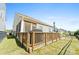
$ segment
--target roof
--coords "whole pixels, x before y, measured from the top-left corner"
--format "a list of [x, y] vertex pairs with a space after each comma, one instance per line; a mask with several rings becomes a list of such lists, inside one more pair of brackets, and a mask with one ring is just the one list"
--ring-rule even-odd
[[40, 21], [41, 20], [38, 20], [29, 16], [18, 13], [16, 14], [25, 18], [22, 20], [26, 21], [37, 24], [40, 24], [51, 27], [54, 27], [50, 25]]

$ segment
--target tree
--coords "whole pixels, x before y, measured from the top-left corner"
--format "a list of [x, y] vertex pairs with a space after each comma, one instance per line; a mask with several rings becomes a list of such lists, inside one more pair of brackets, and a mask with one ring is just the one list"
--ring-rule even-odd
[[79, 40], [79, 30], [78, 30], [74, 32], [74, 36]]

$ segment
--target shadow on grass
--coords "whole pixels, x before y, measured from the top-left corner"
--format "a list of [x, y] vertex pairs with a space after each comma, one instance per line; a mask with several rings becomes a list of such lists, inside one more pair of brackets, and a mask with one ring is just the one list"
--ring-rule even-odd
[[19, 39], [14, 36], [16, 43], [19, 47], [25, 49], [23, 50], [27, 51], [25, 45], [24, 47], [23, 43], [22, 43], [18, 40]]

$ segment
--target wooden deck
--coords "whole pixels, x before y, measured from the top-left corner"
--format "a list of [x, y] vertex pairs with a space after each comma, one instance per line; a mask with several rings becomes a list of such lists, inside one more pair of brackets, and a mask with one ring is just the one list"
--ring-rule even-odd
[[27, 51], [33, 50], [31, 51], [35, 50], [41, 43], [41, 47], [43, 45], [44, 46], [45, 45], [46, 46], [48, 44], [53, 43], [53, 41], [56, 41], [60, 39], [60, 34], [58, 33], [54, 33], [40, 32], [20, 32], [22, 33], [17, 33], [18, 37], [18, 38], [23, 45], [24, 43], [24, 45], [27, 49]]

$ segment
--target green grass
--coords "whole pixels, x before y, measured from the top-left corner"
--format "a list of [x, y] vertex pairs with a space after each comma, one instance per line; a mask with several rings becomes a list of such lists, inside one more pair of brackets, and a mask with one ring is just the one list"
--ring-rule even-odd
[[71, 44], [66, 53], [66, 55], [79, 55], [79, 40], [78, 40], [75, 38], [73, 38], [73, 40]]
[[[4, 39], [0, 44], [0, 54], [3, 55], [8, 55], [6, 54], [11, 55], [27, 55], [28, 53], [22, 48], [17, 45], [15, 39], [10, 39], [4, 38]], [[53, 44], [48, 44], [48, 45], [35, 50], [34, 51], [32, 54], [37, 55], [57, 55], [62, 48], [69, 40], [69, 38], [65, 39], [59, 40], [58, 41], [51, 43]], [[73, 54], [79, 54], [79, 41], [75, 38], [73, 38], [73, 40], [70, 46], [67, 50], [66, 55], [73, 55], [71, 54], [75, 55]]]
[[27, 54], [24, 49], [23, 49], [18, 46], [17, 45], [15, 41], [15, 39], [10, 39], [4, 38], [4, 39], [0, 44], [0, 54]]
[[57, 55], [62, 48], [69, 40], [63, 39], [65, 40], [60, 40], [51, 44], [48, 45], [38, 49], [33, 52], [33, 54], [34, 54], [47, 55]]
[[[32, 53], [37, 54], [40, 55], [38, 54], [43, 55], [57, 55], [58, 53], [67, 42], [69, 41], [68, 38], [67, 39], [58, 41], [53, 43], [41, 48], [36, 50]], [[78, 55], [79, 53], [79, 40], [75, 39], [77, 38], [71, 38], [73, 39], [71, 44], [67, 50], [66, 55]]]

